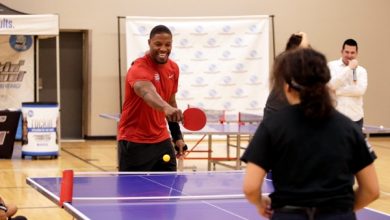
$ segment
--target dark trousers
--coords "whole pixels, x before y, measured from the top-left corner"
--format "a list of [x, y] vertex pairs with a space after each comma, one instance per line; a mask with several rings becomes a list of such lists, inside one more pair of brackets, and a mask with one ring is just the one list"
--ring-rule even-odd
[[271, 218], [271, 220], [356, 220], [356, 216], [354, 212], [352, 211], [339, 211], [323, 210], [315, 208], [283, 208], [279, 209], [275, 209], [273, 214]]
[[[170, 138], [161, 142], [157, 143], [149, 144], [129, 142], [124, 140], [118, 141], [118, 149], [119, 171], [159, 171], [177, 171], [175, 152]], [[168, 162], [164, 162], [163, 157], [166, 153], [170, 156], [170, 160]]]

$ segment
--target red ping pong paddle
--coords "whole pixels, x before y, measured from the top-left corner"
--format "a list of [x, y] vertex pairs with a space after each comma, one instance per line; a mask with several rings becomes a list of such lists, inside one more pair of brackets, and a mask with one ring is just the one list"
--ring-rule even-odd
[[183, 126], [187, 129], [193, 131], [197, 131], [202, 129], [206, 124], [207, 119], [206, 115], [203, 110], [202, 110], [198, 108], [187, 108], [183, 113]]

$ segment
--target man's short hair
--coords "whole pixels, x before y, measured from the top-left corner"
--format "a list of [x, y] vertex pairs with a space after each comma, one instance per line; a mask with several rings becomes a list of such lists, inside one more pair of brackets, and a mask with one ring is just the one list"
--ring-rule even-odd
[[169, 28], [163, 25], [158, 25], [156, 26], [151, 30], [149, 39], [153, 38], [156, 34], [165, 33], [166, 33], [172, 36], [172, 34]]
[[355, 46], [356, 48], [356, 50], [358, 50], [358, 46], [357, 42], [353, 39], [348, 39], [344, 41], [342, 48], [343, 50], [345, 47], [345, 45], [351, 46]]

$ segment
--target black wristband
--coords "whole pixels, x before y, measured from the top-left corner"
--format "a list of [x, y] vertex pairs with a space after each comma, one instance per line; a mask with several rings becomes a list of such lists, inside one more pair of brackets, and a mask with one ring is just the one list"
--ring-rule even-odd
[[172, 137], [173, 142], [176, 143], [177, 140], [183, 139], [183, 137], [178, 122], [168, 122], [169, 129]]
[[[175, 147], [175, 151], [178, 153], [176, 154], [180, 153], [180, 149], [175, 143], [174, 149]], [[187, 145], [184, 145], [184, 147], [182, 149], [183, 152], [188, 150], [188, 149]]]

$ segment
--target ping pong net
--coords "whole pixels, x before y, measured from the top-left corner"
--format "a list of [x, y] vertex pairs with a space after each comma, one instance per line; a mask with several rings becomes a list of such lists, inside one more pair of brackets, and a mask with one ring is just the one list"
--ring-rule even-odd
[[[220, 172], [152, 172], [148, 173], [132, 172], [92, 172], [74, 173], [73, 170], [64, 170], [61, 181], [61, 186], [59, 206], [63, 207], [63, 203], [71, 203], [74, 201], [114, 201], [141, 202], [176, 201], [181, 200], [185, 201], [192, 200], [208, 200], [231, 199], [244, 199], [241, 186], [243, 178], [244, 172], [240, 171]], [[77, 195], [73, 196], [74, 189]], [[94, 191], [91, 197], [91, 192], [87, 191]], [[106, 181], [103, 185], [103, 181]], [[90, 190], [84, 189], [90, 188]]]
[[263, 117], [261, 115], [249, 113], [239, 112], [238, 115], [238, 123], [241, 124], [248, 124], [246, 123], [253, 124], [258, 124], [262, 121]]

